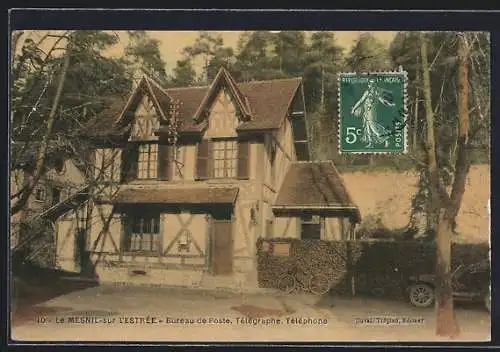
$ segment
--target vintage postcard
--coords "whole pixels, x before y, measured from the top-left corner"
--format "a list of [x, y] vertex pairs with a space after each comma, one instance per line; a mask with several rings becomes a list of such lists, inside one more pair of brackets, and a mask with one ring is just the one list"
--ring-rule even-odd
[[239, 342], [379, 342], [490, 341], [490, 332], [490, 37], [488, 32], [344, 31], [186, 31], [18, 30], [11, 33], [11, 138], [10, 191], [11, 213], [10, 244], [10, 338], [17, 343], [72, 341], [194, 343]]

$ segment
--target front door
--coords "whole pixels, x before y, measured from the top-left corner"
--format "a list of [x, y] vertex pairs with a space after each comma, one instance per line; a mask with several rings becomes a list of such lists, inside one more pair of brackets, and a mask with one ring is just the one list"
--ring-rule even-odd
[[233, 267], [233, 237], [232, 232], [233, 226], [233, 222], [231, 218], [231, 213], [220, 216], [216, 216], [220, 214], [214, 214], [212, 225], [211, 241], [212, 245], [212, 251], [211, 255], [212, 261], [212, 271], [214, 275], [228, 275], [232, 273]]

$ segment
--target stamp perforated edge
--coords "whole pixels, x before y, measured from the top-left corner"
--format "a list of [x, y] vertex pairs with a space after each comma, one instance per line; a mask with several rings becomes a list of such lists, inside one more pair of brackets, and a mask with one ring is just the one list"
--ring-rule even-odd
[[[402, 69], [401, 70], [387, 71], [357, 72], [339, 72], [337, 75], [337, 104], [338, 108], [337, 129], [338, 153], [341, 155], [346, 154], [406, 154], [408, 151], [408, 100], [408, 72]], [[342, 122], [341, 113], [342, 109], [341, 104], [341, 78], [344, 76], [353, 76], [357, 75], [359, 76], [382, 75], [384, 74], [401, 75], [403, 76], [403, 104], [404, 126], [403, 130], [404, 138], [404, 142], [403, 151], [394, 151], [354, 152], [356, 151], [348, 152], [343, 152], [341, 146], [341, 120]]]

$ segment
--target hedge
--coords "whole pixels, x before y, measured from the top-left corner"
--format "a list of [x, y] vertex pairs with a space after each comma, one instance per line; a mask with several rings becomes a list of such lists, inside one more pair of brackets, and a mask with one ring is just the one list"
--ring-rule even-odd
[[[260, 238], [257, 242], [258, 268], [259, 286], [267, 288], [276, 288], [280, 277], [290, 268], [295, 265], [307, 273], [320, 273], [329, 275], [332, 279], [331, 292], [343, 295], [348, 294], [374, 294], [394, 298], [404, 298], [409, 277], [415, 275], [433, 273], [435, 269], [436, 257], [436, 248], [435, 243], [415, 241], [339, 241], [305, 240], [282, 238], [264, 239]], [[481, 261], [489, 256], [489, 248], [487, 244], [452, 244], [452, 269], [461, 264], [466, 265]], [[281, 255], [274, 249], [281, 244], [289, 244], [289, 255]]]

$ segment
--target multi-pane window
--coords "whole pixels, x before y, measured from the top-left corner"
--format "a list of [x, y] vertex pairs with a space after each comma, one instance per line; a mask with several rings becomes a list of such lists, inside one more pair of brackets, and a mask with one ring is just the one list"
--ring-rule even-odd
[[300, 218], [301, 224], [301, 239], [317, 239], [317, 240], [321, 239], [321, 218], [316, 215], [305, 215]]
[[137, 179], [152, 179], [157, 178], [157, 169], [158, 167], [157, 162], [158, 148], [158, 144], [154, 143], [148, 143], [139, 145], [138, 150], [138, 170]]
[[232, 178], [236, 177], [237, 173], [237, 140], [213, 140], [213, 169], [215, 178]]
[[127, 238], [125, 240], [125, 251], [130, 252], [149, 252], [158, 253], [160, 242], [160, 215], [144, 215], [142, 216], [134, 216], [130, 218], [130, 227]]

